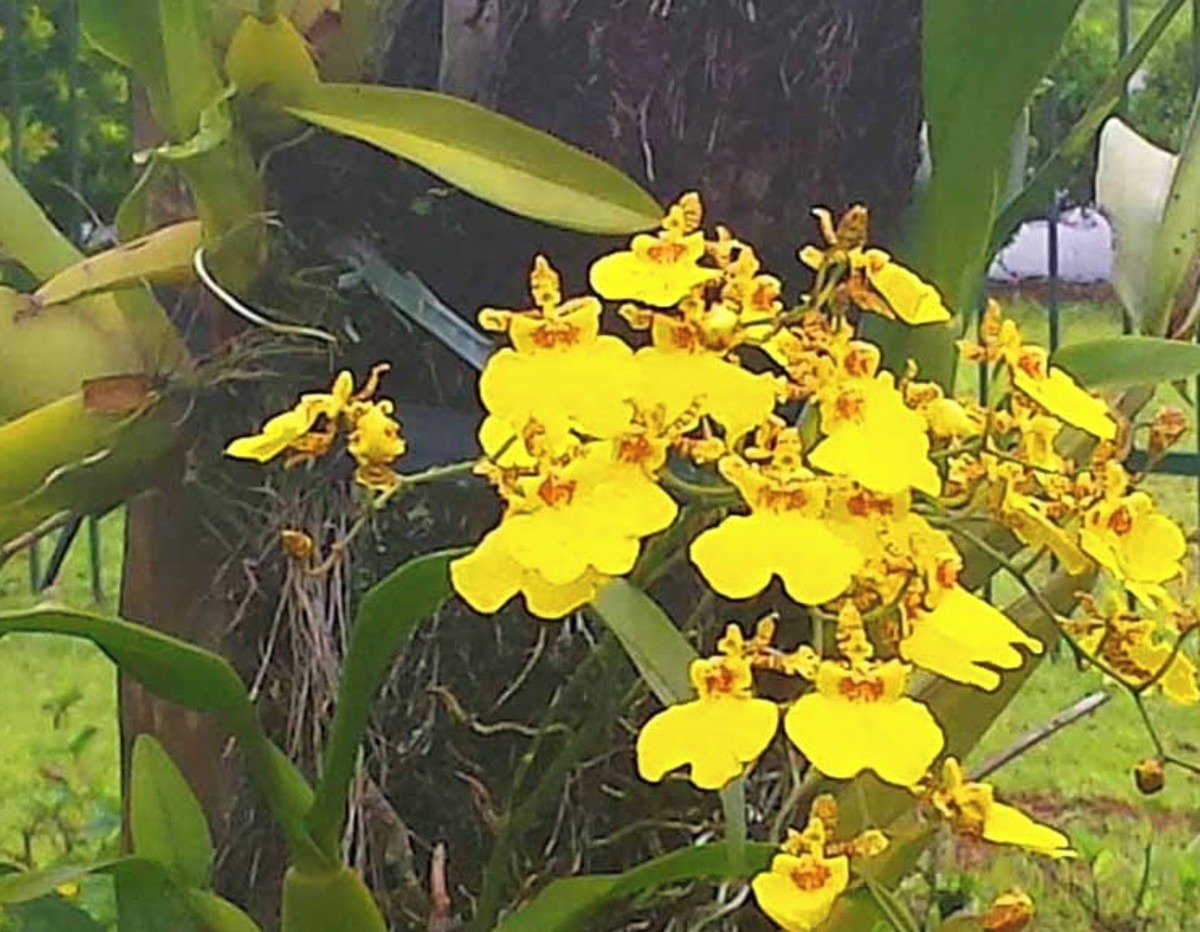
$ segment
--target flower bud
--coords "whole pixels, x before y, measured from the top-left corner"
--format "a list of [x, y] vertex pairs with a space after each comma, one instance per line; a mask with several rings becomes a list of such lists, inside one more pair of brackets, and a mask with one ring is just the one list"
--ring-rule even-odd
[[1019, 932], [1029, 926], [1034, 914], [1033, 902], [1026, 894], [1019, 890], [1014, 891], [996, 897], [980, 920], [980, 927], [988, 932]]
[[1146, 795], [1152, 795], [1162, 790], [1165, 784], [1165, 772], [1162, 762], [1155, 758], [1148, 758], [1136, 765], [1133, 770], [1134, 780], [1140, 792]]
[[281, 541], [282, 547], [287, 556], [299, 562], [304, 562], [310, 559], [315, 549], [314, 541], [308, 534], [302, 531], [291, 529], [286, 529], [281, 532]]
[[1187, 418], [1183, 411], [1175, 407], [1168, 406], [1160, 409], [1156, 412], [1150, 427], [1149, 448], [1148, 452], [1151, 459], [1156, 459], [1162, 455], [1179, 441], [1187, 430]]

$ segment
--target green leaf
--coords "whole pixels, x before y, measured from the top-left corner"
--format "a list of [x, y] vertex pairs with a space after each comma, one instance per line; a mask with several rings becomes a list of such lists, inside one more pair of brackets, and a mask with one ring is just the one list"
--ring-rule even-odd
[[350, 868], [342, 866], [334, 870], [319, 872], [303, 872], [290, 868], [284, 878], [281, 932], [342, 932], [387, 932], [387, 927], [370, 893], [360, 875]]
[[[1045, 75], [1082, 0], [925, 0], [923, 7], [923, 89], [932, 173], [916, 202], [914, 220], [902, 252], [912, 267], [940, 289], [949, 307], [962, 316], [973, 311], [991, 256], [992, 231], [1009, 176], [1012, 134], [1029, 99]], [[892, 328], [884, 328], [888, 366], [902, 367], [910, 357], [916, 360], [924, 377], [949, 384], [957, 357], [954, 327]]]
[[434, 92], [367, 85], [319, 84], [296, 89], [280, 100], [287, 112], [307, 122], [366, 142], [415, 163], [478, 198], [525, 217], [584, 232], [620, 234], [654, 228], [664, 213], [654, 198], [616, 168], [541, 131], [467, 101]]
[[1067, 371], [1087, 388], [1102, 388], [1150, 385], [1187, 379], [1200, 374], [1200, 344], [1157, 337], [1124, 335], [1075, 343], [1058, 349], [1051, 361]]
[[245, 16], [233, 36], [225, 56], [225, 74], [241, 92], [251, 93], [265, 85], [272, 85], [281, 89], [295, 88], [318, 82], [318, 73], [306, 40], [288, 17], [280, 16], [271, 22], [264, 22], [253, 16]]
[[107, 0], [79, 0], [79, 12], [82, 29], [89, 41], [103, 53], [132, 71], [146, 87], [155, 119], [175, 142], [186, 139], [196, 132], [201, 112], [222, 88], [209, 29], [211, 12], [208, 0], [122, 0], [118, 4]]
[[23, 870], [5, 874], [0, 877], [0, 904], [9, 905], [38, 900], [51, 894], [63, 884], [75, 883], [92, 874], [103, 871], [112, 866], [112, 862], [101, 862], [96, 864], [82, 865], [64, 865], [38, 870]]
[[203, 890], [189, 890], [186, 894], [187, 904], [193, 915], [203, 927], [205, 932], [261, 932], [260, 927], [246, 914], [232, 903], [209, 891]]
[[113, 872], [118, 916], [117, 928], [122, 932], [203, 932], [189, 910], [184, 890], [179, 887], [165, 867], [153, 861], [130, 860], [114, 866]]
[[925, 0], [923, 13], [924, 91], [933, 174], [919, 201], [917, 222], [909, 248], [917, 269], [942, 288], [951, 307], [960, 312], [969, 310], [987, 265], [992, 226], [1009, 167], [1009, 140], [1022, 110], [1047, 71], [1082, 0]]
[[82, 394], [76, 394], [37, 409], [0, 426], [0, 544], [63, 513], [102, 513], [154, 479], [154, 464], [172, 445], [171, 423], [164, 411], [155, 411], [130, 418], [88, 411]]
[[82, 254], [75, 247], [50, 220], [38, 204], [9, 169], [6, 162], [0, 160], [0, 217], [4, 218], [0, 226], [0, 253], [4, 253], [28, 271], [39, 281], [48, 278], [82, 258]]
[[594, 603], [595, 611], [619, 640], [636, 668], [661, 703], [669, 705], [688, 701], [696, 697], [688, 673], [691, 662], [700, 657], [665, 612], [644, 592], [622, 579], [615, 579], [601, 589]]
[[1107, 79], [1089, 102], [1084, 112], [1051, 154], [1038, 168], [1032, 179], [1004, 207], [994, 225], [990, 252], [997, 253], [1023, 221], [1044, 209], [1054, 191], [1068, 176], [1074, 163], [1094, 145], [1097, 132], [1103, 123], [1118, 107], [1129, 82], [1187, 0], [1168, 0], [1159, 9], [1139, 37], [1136, 43], [1116, 65]]
[[746, 879], [768, 867], [777, 849], [774, 845], [758, 843], [746, 845], [741, 869], [735, 872], [730, 869], [731, 853], [724, 842], [684, 848], [644, 863], [621, 874], [579, 876], [554, 881], [532, 900], [499, 924], [494, 932], [577, 932], [605, 906], [651, 894], [671, 884], [697, 880], [723, 880]]
[[461, 549], [430, 554], [410, 560], [374, 585], [364, 596], [356, 614], [344, 661], [334, 718], [327, 739], [320, 782], [306, 823], [312, 835], [330, 857], [338, 857], [343, 826], [347, 815], [348, 794], [356, 771], [358, 758], [375, 697], [383, 685], [395, 659], [415, 631], [418, 624], [438, 610], [453, 594], [448, 568], [451, 560], [461, 555]]
[[87, 258], [64, 269], [38, 288], [33, 297], [42, 305], [38, 312], [44, 312], [47, 306], [64, 303], [95, 292], [115, 290], [144, 282], [161, 283], [177, 280], [190, 272], [193, 256], [201, 241], [201, 223], [193, 220], [166, 226], [132, 241]]
[[129, 811], [129, 822], [135, 855], [163, 864], [186, 887], [205, 889], [210, 885], [214, 851], [206, 815], [183, 775], [162, 745], [149, 734], [140, 734], [135, 741], [132, 758]]
[[59, 896], [48, 896], [41, 899], [8, 907], [4, 910], [13, 922], [13, 932], [105, 932], [105, 927], [90, 916], [87, 912]]
[[291, 857], [316, 866], [327, 861], [313, 846], [302, 825], [304, 811], [296, 808], [305, 797], [302, 776], [267, 740], [241, 678], [223, 657], [144, 626], [123, 620], [51, 604], [43, 604], [27, 610], [0, 612], [0, 636], [20, 632], [59, 634], [87, 640], [99, 647], [125, 672], [154, 693], [187, 709], [215, 715], [237, 741], [250, 773], [288, 838]]

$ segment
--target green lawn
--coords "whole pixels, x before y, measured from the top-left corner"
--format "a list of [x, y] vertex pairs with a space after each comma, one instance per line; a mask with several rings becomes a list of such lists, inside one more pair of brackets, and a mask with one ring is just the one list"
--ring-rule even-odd
[[[1200, 857], [1200, 781], [1172, 771], [1165, 791], [1148, 799], [1137, 794], [1128, 769], [1152, 750], [1129, 699], [1118, 693], [1108, 705], [1006, 766], [992, 778], [1001, 791], [1069, 831], [1098, 874], [1102, 910], [1116, 917], [1128, 912], [1139, 880], [1144, 846], [1153, 838], [1153, 869], [1146, 901], [1150, 925], [1107, 928], [1186, 929], [1195, 913]], [[67, 640], [15, 637], [0, 641], [0, 687], [6, 699], [0, 709], [0, 733], [6, 752], [0, 764], [0, 851], [5, 860], [24, 856], [22, 832], [49, 803], [61, 802], [62, 774], [74, 791], [71, 824], [80, 844], [95, 847], [112, 841], [118, 789], [114, 675], [111, 665], [93, 649]], [[1094, 928], [1078, 899], [1091, 897], [1088, 865], [1041, 866], [1024, 857], [966, 846], [939, 859], [941, 887], [960, 885], [984, 898], [1017, 883], [1036, 897], [1045, 929], [1069, 930]], [[1046, 662], [984, 740], [976, 761], [1007, 746], [1018, 736], [1104, 684], [1098, 676], [1078, 673], [1067, 659]], [[1115, 308], [1096, 304], [1070, 304], [1062, 310], [1064, 341], [1120, 330]], [[1184, 753], [1200, 757], [1200, 710], [1175, 708], [1154, 699], [1151, 712]], [[72, 554], [55, 597], [78, 606], [92, 603], [86, 549], [80, 541]], [[1169, 509], [1186, 525], [1195, 525], [1195, 481], [1157, 476], [1153, 483]], [[19, 558], [0, 570], [0, 609], [31, 604], [27, 563]], [[102, 537], [103, 578], [108, 601], [115, 599], [120, 553], [121, 519], [117, 516], [105, 520]], [[1045, 338], [1045, 315], [1039, 307], [1019, 302], [1011, 308], [1031, 338]], [[46, 861], [62, 856], [62, 844], [44, 835], [34, 849], [35, 860]], [[61, 728], [53, 728], [51, 708], [76, 694]], [[68, 746], [87, 727], [96, 731], [75, 760]], [[1187, 407], [1168, 387], [1160, 399]], [[964, 387], [971, 388], [972, 371], [963, 370]], [[1194, 431], [1184, 442], [1194, 448]]]
[[[69, 639], [35, 635], [16, 635], [0, 640], [0, 745], [6, 750], [0, 760], [0, 860], [45, 864], [60, 859], [73, 847], [79, 856], [89, 856], [114, 845], [119, 824], [118, 739], [116, 717], [116, 683], [113, 665], [91, 645]], [[58, 584], [44, 595], [81, 607], [94, 606], [86, 534], [81, 534], [69, 554]], [[107, 604], [115, 600], [119, 579], [122, 521], [118, 514], [102, 521], [100, 545], [103, 584]], [[27, 558], [22, 555], [0, 569], [0, 608], [7, 610], [34, 604]], [[41, 549], [44, 561], [52, 548], [45, 542]]]

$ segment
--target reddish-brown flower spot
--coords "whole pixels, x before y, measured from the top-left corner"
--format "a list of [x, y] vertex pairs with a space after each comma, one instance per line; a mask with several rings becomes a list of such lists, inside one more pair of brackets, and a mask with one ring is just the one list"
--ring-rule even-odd
[[1132, 516], [1129, 510], [1126, 506], [1122, 505], [1115, 510], [1110, 516], [1107, 523], [1108, 528], [1116, 534], [1120, 536], [1126, 535], [1132, 530], [1133, 522]]
[[578, 343], [580, 338], [580, 331], [578, 327], [571, 323], [563, 321], [544, 321], [532, 332], [532, 341], [538, 348], [549, 349], [574, 345]]
[[814, 860], [794, 869], [790, 873], [790, 878], [793, 884], [801, 890], [807, 892], [812, 892], [823, 888], [828, 882], [832, 874], [831, 870], [825, 865]]
[[626, 434], [617, 441], [617, 459], [622, 462], [633, 464], [643, 464], [652, 461], [655, 455], [655, 447], [645, 434]]
[[862, 417], [864, 402], [862, 394], [854, 390], [848, 390], [840, 393], [835, 402], [835, 412], [839, 419], [846, 420], [857, 420]]
[[687, 247], [681, 243], [661, 240], [647, 248], [647, 256], [651, 261], [661, 264], [671, 264], [682, 260], [687, 253]]
[[1018, 359], [1017, 366], [1024, 372], [1032, 378], [1040, 378], [1044, 377], [1041, 357], [1037, 354], [1029, 353], [1022, 353]]
[[576, 482], [572, 480], [560, 480], [555, 477], [551, 476], [546, 478], [538, 488], [538, 494], [544, 503], [552, 507], [570, 504], [576, 488]]
[[852, 702], [875, 702], [881, 700], [885, 690], [884, 683], [878, 679], [870, 679], [862, 680], [847, 676], [840, 680], [838, 686], [838, 692], [844, 698]]

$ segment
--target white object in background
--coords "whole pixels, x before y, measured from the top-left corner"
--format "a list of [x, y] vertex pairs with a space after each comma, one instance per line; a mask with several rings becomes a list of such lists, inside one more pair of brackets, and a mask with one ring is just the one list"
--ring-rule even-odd
[[[1062, 213], [1058, 220], [1059, 280], [1076, 284], [1088, 284], [1110, 281], [1113, 269], [1113, 236], [1111, 227], [1106, 218], [1092, 208], [1073, 208]], [[1023, 224], [1013, 239], [995, 258], [988, 273], [989, 280], [999, 282], [1016, 282], [1049, 277], [1048, 220], [1037, 220]]]
[[1108, 219], [1113, 229], [1115, 251], [1112, 280], [1115, 293], [1135, 321], [1143, 319], [1149, 309], [1145, 307], [1147, 278], [1157, 235], [1178, 161], [1178, 157], [1152, 144], [1118, 118], [1109, 118], [1101, 132], [1096, 179], [1096, 191], [1098, 206]]

